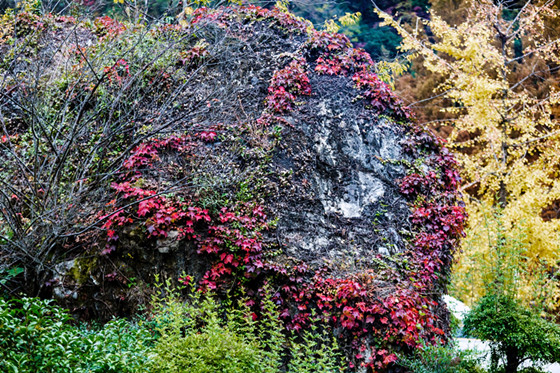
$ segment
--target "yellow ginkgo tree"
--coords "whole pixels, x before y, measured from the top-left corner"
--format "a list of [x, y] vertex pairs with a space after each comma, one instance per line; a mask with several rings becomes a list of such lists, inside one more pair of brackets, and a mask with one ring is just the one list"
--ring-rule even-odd
[[[469, 303], [476, 301], [483, 293], [484, 271], [477, 270], [477, 259], [487, 256], [495, 243], [489, 218], [498, 208], [501, 222], [506, 232], [522, 231], [526, 262], [536, 271], [525, 275], [527, 284], [535, 281], [535, 273], [545, 274], [547, 284], [558, 282], [558, 267], [560, 255], [560, 220], [553, 214], [547, 214], [560, 199], [560, 121], [554, 114], [560, 102], [560, 94], [551, 87], [539, 87], [539, 83], [559, 69], [560, 61], [560, 40], [551, 36], [546, 27], [559, 18], [553, 1], [525, 2], [523, 6], [513, 10], [498, 2], [490, 0], [476, 0], [468, 3], [468, 14], [463, 23], [452, 26], [432, 12], [429, 20], [419, 21], [416, 27], [404, 26], [388, 14], [379, 11], [384, 23], [393, 26], [403, 38], [401, 50], [420, 60], [429, 72], [443, 78], [434, 95], [445, 98], [442, 110], [446, 112], [451, 130], [448, 140], [450, 147], [455, 150], [461, 165], [464, 191], [468, 194], [467, 206], [470, 217], [470, 226], [464, 243], [461, 257], [455, 268], [455, 294]], [[531, 300], [530, 286], [526, 286], [519, 291], [526, 300]], [[555, 299], [551, 298], [549, 306], [555, 307]]]

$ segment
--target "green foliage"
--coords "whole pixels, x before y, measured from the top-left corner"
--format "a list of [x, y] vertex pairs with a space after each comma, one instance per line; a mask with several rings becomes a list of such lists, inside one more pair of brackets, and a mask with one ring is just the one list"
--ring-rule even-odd
[[242, 296], [240, 301], [232, 305], [230, 301], [219, 302], [209, 294], [203, 295], [192, 286], [187, 300], [182, 300], [177, 289], [173, 288], [168, 280], [154, 303], [154, 322], [160, 337], [150, 353], [150, 358], [144, 369], [150, 372], [186, 372], [199, 373], [222, 372], [226, 373], [243, 372], [255, 372], [272, 373], [282, 371], [283, 359], [289, 360], [288, 371], [293, 373], [320, 372], [328, 373], [340, 372], [342, 359], [336, 342], [329, 339], [327, 331], [319, 332], [315, 323], [298, 338], [294, 336], [288, 340], [283, 332], [284, 327], [278, 316], [278, 311], [269, 294], [269, 290], [265, 285], [261, 305], [261, 313], [258, 317], [247, 304], [252, 303]]
[[147, 352], [154, 341], [154, 337], [152, 333], [145, 324], [131, 322], [124, 319], [115, 319], [106, 324], [102, 328], [91, 330], [86, 329], [81, 333], [85, 340], [84, 347], [82, 347], [83, 354], [81, 358], [82, 364], [82, 368], [75, 371], [106, 373], [142, 372], [141, 367], [148, 356]]
[[338, 348], [337, 340], [333, 337], [329, 338], [329, 334], [324, 330], [320, 331], [320, 321], [316, 318], [308, 329], [304, 330], [299, 338], [293, 336], [291, 340], [291, 359], [288, 368], [288, 373], [311, 373], [318, 372], [331, 373], [344, 371], [344, 359]]
[[[501, 211], [497, 210], [492, 218], [487, 218], [492, 227], [491, 231], [487, 226], [488, 234], [494, 234], [492, 249], [479, 267], [483, 273], [485, 294], [464, 320], [464, 331], [473, 336], [490, 342], [492, 353], [492, 370], [497, 371], [499, 360], [503, 360], [506, 373], [517, 372], [520, 363], [527, 359], [540, 363], [560, 361], [560, 327], [542, 317], [547, 299], [544, 282], [537, 281], [531, 285], [531, 302], [523, 302], [527, 297], [521, 297], [520, 285], [529, 270], [529, 264], [524, 256], [527, 250], [521, 235], [512, 236], [503, 227]], [[543, 277], [532, 274], [532, 277], [537, 279]]]
[[0, 298], [0, 371], [8, 373], [65, 372], [97, 372], [101, 373], [122, 372], [137, 372], [145, 359], [147, 348], [153, 338], [146, 328], [123, 320], [113, 320], [100, 329], [81, 329], [72, 325], [70, 316], [66, 311], [53, 305], [48, 301], [31, 298], [8, 301]]
[[181, 299], [168, 281], [160, 294], [164, 296], [155, 303], [155, 321], [160, 337], [151, 353], [150, 360], [146, 367], [146, 371], [155, 372], [187, 372], [199, 373], [222, 372], [226, 373], [245, 372], [261, 372], [274, 371], [272, 368], [275, 362], [268, 360], [263, 347], [256, 337], [255, 323], [251, 321], [250, 316], [239, 311], [232, 312], [225, 320], [220, 316], [222, 307], [216, 300], [209, 296], [203, 297], [200, 292], [193, 289], [186, 303]]
[[0, 285], [4, 285], [12, 279], [19, 275], [20, 274], [24, 271], [23, 268], [19, 267], [15, 267], [7, 269], [1, 268], [0, 269]]
[[474, 358], [471, 351], [461, 351], [451, 346], [438, 345], [431, 345], [424, 343], [421, 349], [417, 350], [416, 355], [412, 357], [401, 356], [398, 362], [401, 366], [409, 369], [414, 373], [481, 373], [485, 371], [479, 366], [476, 358]]
[[459, 334], [460, 334], [462, 327], [462, 321], [451, 312], [450, 313], [450, 319], [449, 326], [451, 331], [451, 335], [455, 337]]
[[[277, 307], [270, 296], [271, 292], [270, 288], [265, 285], [264, 290], [264, 296], [261, 301], [262, 313], [256, 328], [257, 335], [263, 346], [263, 355], [268, 364], [271, 369], [265, 371], [269, 372], [280, 370], [285, 355], [284, 351], [287, 343], [284, 331], [284, 326], [278, 315], [278, 311]], [[247, 325], [248, 332], [251, 332], [251, 326], [253, 321], [252, 317], [245, 317], [250, 313], [246, 302], [242, 298], [238, 303], [242, 311], [233, 314], [239, 316], [244, 316], [243, 319]], [[243, 326], [243, 323], [238, 324]]]
[[177, 336], [172, 330], [170, 334], [165, 333], [159, 341], [150, 371], [155, 372], [186, 372], [201, 373], [222, 372], [226, 373], [247, 372], [265, 372], [264, 366], [260, 365], [260, 353], [258, 343], [248, 340], [237, 334], [227, 325], [222, 326], [216, 317], [210, 317], [204, 329], [199, 332], [188, 331], [186, 336]]
[[519, 371], [521, 373], [548, 373], [547, 371], [532, 367], [527, 367], [529, 368], [524, 368]]
[[66, 325], [69, 319], [66, 313], [55, 307], [51, 307], [47, 302], [25, 298], [21, 300], [9, 302], [0, 299], [0, 370], [8, 372], [71, 372], [71, 367], [79, 363], [79, 356], [75, 356], [72, 352], [79, 349], [79, 343]]
[[506, 368], [506, 372], [515, 372], [520, 362], [528, 358], [534, 362], [541, 363], [560, 361], [560, 326], [544, 319], [530, 309], [522, 305], [520, 301], [510, 295], [491, 292], [484, 296], [475, 307], [467, 316], [464, 322], [464, 327], [466, 332], [480, 339], [489, 341], [495, 354], [505, 359], [507, 366], [515, 366], [515, 370], [510, 370]]

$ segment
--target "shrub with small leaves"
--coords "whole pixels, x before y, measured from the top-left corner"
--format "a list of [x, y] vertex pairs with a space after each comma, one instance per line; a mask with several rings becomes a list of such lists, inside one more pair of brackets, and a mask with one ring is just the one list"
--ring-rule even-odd
[[481, 368], [477, 360], [470, 351], [462, 351], [458, 350], [452, 346], [440, 345], [431, 345], [423, 343], [422, 348], [416, 350], [415, 356], [400, 356], [398, 364], [410, 370], [414, 373], [482, 373], [486, 371]]
[[192, 286], [190, 294], [185, 302], [179, 295], [179, 290], [172, 286], [169, 280], [161, 289], [160, 299], [155, 298], [153, 319], [160, 337], [150, 354], [150, 358], [145, 367], [145, 371], [154, 372], [186, 372], [199, 373], [222, 372], [226, 373], [259, 372], [273, 372], [276, 361], [268, 361], [261, 342], [257, 339], [255, 325], [250, 314], [241, 311], [229, 313], [227, 318], [221, 317], [226, 308], [208, 294], [204, 295]]
[[153, 336], [146, 327], [121, 319], [112, 321], [100, 328], [80, 328], [74, 325], [67, 311], [54, 305], [50, 301], [33, 298], [23, 298], [16, 300], [9, 300], [0, 299], [0, 371], [8, 373], [33, 373], [40, 372], [51, 373], [76, 372], [121, 373], [138, 372], [146, 357], [149, 346], [153, 340]]
[[[270, 287], [265, 285], [261, 293], [262, 302], [258, 305], [242, 294], [237, 302], [232, 302], [231, 298], [218, 302], [211, 293], [201, 293], [192, 283], [186, 300], [181, 298], [179, 292], [182, 288], [174, 288], [168, 280], [154, 301], [153, 321], [160, 336], [155, 346], [150, 352], [150, 357], [143, 370], [151, 372], [182, 372], [199, 373], [222, 372], [226, 373], [247, 372], [275, 373], [285, 371], [292, 373], [331, 373], [343, 371], [342, 365], [344, 361], [336, 341], [326, 329], [321, 330], [318, 322], [311, 324], [309, 329], [300, 334], [294, 334], [289, 339], [284, 332], [284, 326], [278, 315], [278, 310], [273, 300]], [[189, 286], [188, 276], [185, 282]]]
[[321, 325], [326, 325], [325, 322], [319, 319], [315, 319], [308, 329], [304, 330], [299, 336], [293, 335], [291, 339], [291, 359], [288, 366], [288, 373], [313, 373], [317, 372], [328, 373], [343, 372], [346, 364], [343, 356], [338, 348], [338, 344], [336, 338], [328, 333], [325, 329], [321, 330]]
[[503, 358], [505, 373], [517, 373], [521, 363], [529, 359], [536, 363], [560, 362], [560, 326], [544, 319], [510, 295], [489, 293], [483, 297], [467, 316], [464, 322], [466, 332], [473, 336], [489, 342], [492, 350], [493, 362]]

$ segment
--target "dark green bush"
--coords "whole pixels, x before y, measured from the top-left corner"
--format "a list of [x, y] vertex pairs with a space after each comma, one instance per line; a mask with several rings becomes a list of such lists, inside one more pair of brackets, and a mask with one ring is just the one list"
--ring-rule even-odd
[[72, 320], [66, 311], [51, 304], [51, 302], [34, 298], [25, 298], [7, 301], [0, 298], [0, 371], [4, 373], [28, 373], [98, 372], [102, 373], [121, 372], [137, 372], [145, 359], [147, 350], [152, 338], [147, 329], [125, 320], [115, 320], [108, 323], [103, 327], [91, 330], [74, 326]]
[[493, 369], [497, 369], [497, 361], [502, 358], [505, 362], [505, 373], [514, 373], [518, 371], [520, 363], [528, 359], [536, 363], [543, 363], [560, 361], [560, 326], [544, 319], [538, 314], [525, 306], [518, 300], [505, 293], [491, 292], [484, 296], [467, 316], [464, 322], [465, 332], [473, 336], [490, 342], [492, 350], [494, 365]]
[[53, 307], [47, 302], [29, 298], [24, 298], [20, 300], [6, 301], [0, 298], [0, 372], [69, 372], [79, 363], [80, 355], [75, 353], [80, 350], [81, 341], [67, 324], [69, 316], [59, 308]]

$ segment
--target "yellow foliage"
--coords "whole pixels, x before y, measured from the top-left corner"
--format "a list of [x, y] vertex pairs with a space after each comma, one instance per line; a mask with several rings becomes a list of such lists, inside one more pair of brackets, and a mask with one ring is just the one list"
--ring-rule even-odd
[[289, 7], [288, 9], [289, 3], [289, 1], [287, 0], [279, 0], [275, 3], [275, 7], [281, 11], [285, 13], [289, 13]]
[[339, 32], [341, 27], [347, 27], [352, 26], [358, 24], [361, 18], [361, 12], [357, 12], [355, 13], [347, 13], [343, 16], [337, 19], [337, 16], [335, 16], [331, 19], [325, 21], [324, 26], [323, 25], [324, 30], [330, 33], [335, 33]]
[[13, 35], [14, 31], [14, 26], [15, 22], [13, 9], [7, 9], [4, 14], [0, 18], [0, 44], [5, 42], [11, 39]]
[[[446, 98], [449, 105], [441, 108], [451, 118], [447, 123], [452, 129], [448, 139], [450, 147], [455, 150], [460, 163], [465, 190], [469, 192], [471, 200], [468, 204], [471, 226], [463, 246], [462, 260], [456, 267], [457, 277], [461, 282], [456, 287], [458, 296], [470, 304], [481, 296], [482, 279], [478, 278], [475, 258], [490, 254], [491, 240], [480, 232], [482, 221], [488, 210], [498, 206], [502, 208], [504, 229], [510, 233], [522, 228], [525, 233], [524, 243], [527, 247], [526, 260], [534, 266], [544, 261], [558, 271], [560, 247], [560, 219], [542, 219], [543, 212], [560, 199], [560, 121], [553, 114], [560, 104], [560, 95], [553, 91], [535, 93], [530, 83], [560, 63], [560, 40], [544, 37], [547, 20], [558, 16], [558, 11], [548, 2], [541, 6], [528, 2], [512, 20], [503, 18], [503, 8], [490, 0], [480, 0], [469, 4], [465, 22], [452, 26], [436, 14], [432, 14], [429, 21], [423, 21], [433, 34], [431, 38], [424, 37], [422, 28], [407, 30], [389, 15], [379, 11], [385, 25], [392, 25], [404, 39], [400, 49], [414, 57], [420, 57], [424, 65], [432, 74], [442, 77], [443, 83], [438, 86], [435, 93]], [[521, 45], [521, 52], [515, 49], [515, 42]], [[519, 290], [527, 297], [528, 288]]]
[[[548, 249], [544, 253], [537, 250], [547, 248], [549, 239], [544, 242], [536, 242], [547, 237], [555, 237], [557, 233], [552, 225], [542, 225], [535, 215], [521, 213], [514, 217], [503, 215], [498, 220], [495, 216], [495, 207], [490, 204], [470, 201], [466, 204], [469, 212], [469, 226], [467, 230], [467, 236], [462, 243], [462, 251], [458, 255], [452, 277], [452, 284], [450, 292], [469, 305], [472, 305], [483, 296], [488, 283], [493, 281], [492, 275], [496, 266], [507, 260], [510, 266], [517, 262], [520, 270], [515, 288], [518, 296], [529, 305], [536, 303], [544, 305], [548, 310], [557, 309], [559, 300], [558, 284], [553, 281], [547, 273], [554, 265], [555, 260], [550, 260]], [[498, 244], [500, 225], [505, 229], [508, 239], [506, 250], [512, 253], [506, 258], [496, 256], [495, 249]], [[517, 249], [517, 254], [512, 246], [519, 245], [523, 250]], [[547, 229], [536, 233], [534, 229]], [[557, 258], [556, 254], [551, 257]]]
[[342, 26], [347, 27], [355, 25], [359, 23], [361, 18], [361, 13], [359, 12], [355, 12], [357, 13], [347, 13], [343, 16], [339, 18], [339, 22]]
[[337, 33], [340, 29], [340, 27], [334, 19], [330, 19], [325, 21], [323, 27], [325, 31], [332, 33]]
[[395, 79], [405, 73], [408, 69], [408, 65], [410, 61], [410, 58], [405, 58], [404, 60], [384, 61], [378, 61], [375, 65], [375, 72], [382, 81], [390, 85], [392, 89], [395, 89]]
[[24, 1], [17, 2], [17, 8], [24, 11], [25, 12], [39, 14], [41, 11], [42, 5], [41, 0], [22, 0]]

